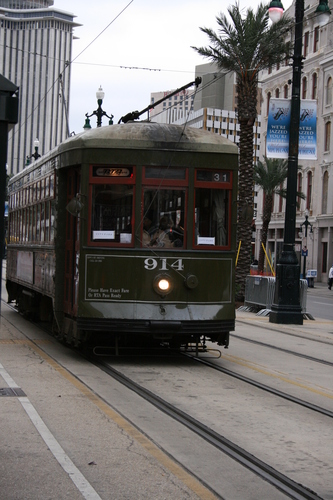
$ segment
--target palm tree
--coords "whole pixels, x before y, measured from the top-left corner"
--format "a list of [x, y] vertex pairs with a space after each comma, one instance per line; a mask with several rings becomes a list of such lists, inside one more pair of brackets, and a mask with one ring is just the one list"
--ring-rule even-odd
[[273, 208], [273, 203], [274, 193], [284, 197], [286, 196], [285, 190], [281, 189], [280, 187], [284, 182], [288, 174], [288, 164], [287, 160], [271, 159], [264, 157], [265, 162], [258, 161], [258, 164], [254, 166], [254, 182], [264, 190], [264, 201], [262, 221], [262, 226], [260, 247], [258, 265], [258, 272], [261, 273], [264, 268], [265, 255], [264, 250], [266, 246], [268, 230], [269, 225]]
[[[264, 263], [265, 257], [264, 248], [266, 248], [268, 229], [272, 214], [274, 193], [286, 198], [286, 189], [282, 187], [288, 175], [288, 160], [275, 159], [264, 157], [264, 162], [258, 160], [258, 164], [254, 166], [254, 174], [253, 178], [255, 183], [263, 189], [264, 193], [264, 202], [262, 222], [261, 240], [258, 264], [258, 273], [262, 272], [264, 268]], [[297, 193], [298, 198], [305, 198], [304, 194], [300, 192]]]
[[255, 13], [250, 7], [243, 17], [238, 4], [228, 8], [231, 24], [223, 13], [216, 17], [219, 33], [207, 28], [200, 28], [208, 37], [210, 43], [208, 47], [192, 47], [200, 54], [217, 64], [219, 68], [235, 72], [236, 76], [237, 108], [240, 127], [240, 140], [238, 212], [237, 238], [241, 245], [236, 275], [237, 299], [243, 298], [245, 293], [245, 280], [250, 268], [252, 252], [251, 239], [251, 226], [253, 218], [253, 146], [254, 132], [253, 127], [257, 113], [257, 97], [259, 72], [285, 60], [291, 53], [291, 44], [285, 41], [285, 33], [290, 27], [292, 21], [284, 17], [278, 22], [270, 25], [267, 6], [260, 4]]

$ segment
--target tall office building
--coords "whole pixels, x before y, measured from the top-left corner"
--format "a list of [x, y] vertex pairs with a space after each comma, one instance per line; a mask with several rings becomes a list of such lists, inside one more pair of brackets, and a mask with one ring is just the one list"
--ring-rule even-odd
[[69, 133], [68, 117], [71, 69], [70, 63], [72, 52], [73, 29], [80, 25], [74, 22], [74, 15], [53, 7], [54, 0], [0, 0], [0, 73], [19, 87], [19, 120], [9, 135], [8, 152], [8, 174], [16, 173], [22, 170], [27, 163], [27, 159], [34, 151], [34, 142], [37, 137], [39, 141], [39, 153], [45, 154], [68, 137]]

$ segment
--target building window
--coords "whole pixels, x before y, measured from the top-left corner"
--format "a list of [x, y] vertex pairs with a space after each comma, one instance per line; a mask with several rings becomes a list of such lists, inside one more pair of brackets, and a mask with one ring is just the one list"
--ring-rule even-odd
[[275, 97], [278, 98], [279, 98], [279, 91], [278, 87], [275, 91]]
[[312, 76], [312, 99], [317, 99], [317, 90], [318, 80], [317, 73], [314, 73]]
[[307, 78], [305, 77], [303, 77], [302, 82], [302, 99], [306, 99], [307, 95]]
[[269, 114], [269, 106], [270, 102], [271, 94], [272, 93], [268, 92], [267, 97], [267, 108], [266, 113], [268, 117]]
[[332, 103], [332, 79], [330, 76], [327, 81], [326, 94], [326, 99], [325, 104], [327, 105], [331, 105]]
[[305, 58], [308, 54], [309, 42], [309, 32], [307, 32], [304, 34], [303, 51], [303, 55]]
[[[282, 213], [283, 203], [283, 198], [280, 194], [279, 199], [279, 213]], [[282, 192], [283, 188], [283, 183], [281, 183], [280, 185], [280, 189]]]
[[331, 122], [329, 121], [325, 123], [325, 127], [324, 146], [324, 151], [326, 152], [330, 151], [330, 145], [331, 127]]
[[319, 48], [319, 26], [317, 26], [314, 31], [314, 39], [313, 52], [317, 52]]
[[306, 207], [309, 211], [311, 206], [312, 187], [312, 172], [308, 172], [307, 177], [307, 190]]
[[322, 214], [327, 214], [327, 206], [328, 188], [328, 173], [329, 172], [325, 171], [323, 178], [322, 198]]
[[[300, 173], [298, 173], [297, 186], [297, 190], [300, 194], [302, 190], [302, 174]], [[297, 208], [300, 209], [301, 199], [299, 196], [297, 199]]]
[[284, 98], [288, 98], [288, 86], [287, 83], [284, 87]]

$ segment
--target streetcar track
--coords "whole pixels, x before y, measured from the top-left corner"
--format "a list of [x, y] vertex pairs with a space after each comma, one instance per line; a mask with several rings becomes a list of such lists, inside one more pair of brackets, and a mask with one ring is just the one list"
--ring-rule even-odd
[[[315, 492], [303, 485], [294, 481], [229, 440], [222, 436], [184, 412], [138, 384], [108, 365], [106, 362], [99, 359], [94, 364], [122, 384], [143, 398], [151, 404], [201, 437], [210, 444], [254, 473], [290, 497], [296, 500], [308, 499], [309, 500], [323, 500]], [[196, 361], [205, 362], [202, 359], [191, 356]], [[18, 312], [14, 307], [6, 303], [7, 307]], [[66, 371], [76, 377], [67, 367]], [[216, 368], [217, 367], [209, 364], [210, 367]], [[106, 405], [112, 406], [106, 401]], [[234, 376], [240, 377], [229, 372]], [[38, 347], [43, 350], [41, 346]], [[218, 497], [220, 496], [215, 492]]]
[[[327, 345], [332, 346], [333, 344], [332, 342], [328, 342], [324, 340], [317, 338], [309, 338], [309, 336], [304, 335], [298, 333], [279, 330], [277, 330], [280, 334], [301, 339], [308, 340], [318, 343]], [[256, 327], [267, 330], [271, 332], [278, 332], [275, 328], [270, 327], [266, 324], [262, 324], [258, 323], [256, 323]], [[250, 322], [236, 317], [236, 324], [239, 323], [248, 326]], [[229, 334], [235, 338], [239, 337], [238, 336], [238, 335], [234, 333]], [[327, 332], [328, 334], [333, 333], [333, 332]]]
[[[276, 346], [252, 339], [247, 338], [239, 335], [233, 335], [234, 338], [237, 339], [265, 347], [273, 349], [302, 358], [315, 362], [327, 365], [333, 367], [333, 362], [328, 361], [320, 359], [307, 355]], [[332, 346], [332, 344], [330, 343], [323, 342], [319, 341], [320, 343], [324, 343]], [[317, 340], [314, 341], [317, 342]], [[308, 340], [310, 339], [305, 339]]]
[[[141, 429], [130, 421], [125, 414], [121, 413], [118, 408], [114, 407], [111, 403], [101, 396], [70, 369], [64, 365], [59, 363], [55, 357], [47, 353], [39, 343], [39, 339], [29, 339], [22, 329], [16, 326], [14, 322], [6, 318], [6, 321], [13, 326], [26, 338], [23, 342], [32, 347], [41, 356], [77, 388], [105, 414], [115, 422], [122, 429], [135, 439], [157, 460], [174, 474], [189, 487], [199, 495], [203, 493], [201, 487], [205, 488], [217, 498], [223, 499], [218, 492], [214, 491], [212, 487], [194, 473], [190, 471], [185, 471], [190, 478], [194, 478], [198, 481], [199, 489], [197, 485], [192, 486], [192, 479], [190, 484], [188, 480], [185, 480], [183, 473], [177, 474], [178, 469], [185, 470], [182, 464], [178, 464], [169, 454], [165, 454], [164, 450], [156, 445], [156, 451], [152, 449], [153, 440], [149, 436], [144, 434], [138, 439], [138, 434], [142, 433]], [[46, 330], [35, 324], [43, 333], [48, 333]], [[87, 361], [91, 361], [81, 353], [78, 354]], [[78, 353], [77, 349], [67, 345], [72, 350]], [[168, 462], [169, 457], [172, 463], [172, 467]], [[131, 432], [131, 427], [135, 428], [134, 432]], [[10, 309], [17, 311], [11, 305]], [[168, 461], [163, 460], [165, 455]]]
[[268, 482], [291, 498], [301, 500], [307, 499], [318, 500], [321, 498], [313, 491], [289, 478], [225, 437], [219, 434], [189, 415], [137, 383], [110, 366], [106, 361], [99, 360], [97, 361], [92, 361], [95, 365], [126, 387], [175, 420], [183, 425], [202, 438], [207, 442], [263, 479]]
[[[182, 352], [181, 354], [223, 373], [234, 378], [236, 378], [246, 383], [256, 387], [267, 392], [316, 412], [333, 419], [333, 411], [328, 410], [286, 393], [268, 386], [262, 383], [256, 381], [238, 373], [217, 365], [197, 356], [194, 356], [186, 352]], [[17, 310], [13, 305], [6, 303], [6, 306], [14, 311], [19, 314]], [[49, 331], [40, 325], [36, 325], [45, 331], [49, 335], [51, 335]], [[249, 339], [244, 338], [245, 341]], [[260, 341], [256, 343], [261, 344]], [[3, 299], [0, 300], [4, 303]], [[165, 350], [165, 355], [167, 352]]]
[[333, 418], [333, 411], [331, 411], [296, 397], [283, 392], [277, 389], [268, 386], [262, 383], [233, 371], [230, 370], [221, 366], [216, 365], [202, 358], [198, 357], [188, 354], [184, 353], [185, 356], [192, 358], [192, 359], [218, 371], [232, 377], [272, 394], [299, 405], [311, 410], [317, 412], [330, 418]]

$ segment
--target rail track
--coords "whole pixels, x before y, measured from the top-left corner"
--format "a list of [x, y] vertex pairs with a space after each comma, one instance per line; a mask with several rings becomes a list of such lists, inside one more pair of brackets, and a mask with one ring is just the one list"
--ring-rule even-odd
[[[315, 492], [290, 478], [255, 456], [191, 416], [140, 385], [121, 373], [110, 365], [106, 359], [105, 360], [98, 357], [93, 360], [94, 364], [106, 373], [135, 393], [147, 401], [152, 405], [203, 439], [222, 453], [233, 459], [289, 497], [295, 499], [314, 499], [318, 500], [321, 498]], [[231, 371], [226, 369], [192, 354], [187, 354], [187, 356], [192, 358], [194, 362], [202, 363], [229, 376], [233, 377], [275, 395], [329, 417], [333, 418], [333, 412], [324, 409], [312, 404], [289, 395]]]
[[293, 499], [307, 499], [318, 500], [321, 498], [317, 494], [306, 487], [294, 481], [262, 461], [245, 450], [200, 422], [181, 410], [135, 382], [109, 365], [108, 362], [99, 359], [94, 361], [97, 366], [112, 377], [132, 391], [139, 395], [151, 404], [202, 438], [220, 451], [238, 462]]
[[[287, 337], [293, 337], [299, 339], [310, 340], [309, 335], [307, 336], [301, 333], [298, 333], [284, 330], [286, 331], [279, 330], [279, 333]], [[269, 331], [274, 332], [277, 330], [271, 326], [272, 325], [266, 323], [262, 324], [258, 322], [255, 326], [260, 329], [264, 329]], [[329, 342], [325, 340], [318, 338], [313, 338], [312, 341], [328, 345], [332, 345], [333, 341]], [[249, 324], [247, 320], [241, 318], [237, 318], [237, 323], [244, 325], [248, 325]], [[231, 334], [236, 338], [238, 335], [234, 333]], [[311, 324], [315, 327], [315, 323]], [[323, 320], [329, 322], [329, 320]], [[333, 326], [333, 321], [331, 323]]]
[[[239, 380], [283, 399], [321, 414], [330, 418], [333, 418], [333, 411], [326, 409], [297, 397], [284, 392], [245, 376], [211, 362], [197, 355], [197, 351], [195, 349], [192, 354], [185, 352], [180, 353], [184, 356], [191, 358], [195, 361], [205, 365], [224, 374]], [[280, 351], [290, 353], [306, 359], [327, 365], [333, 366], [333, 363], [322, 360], [281, 348], [276, 347], [276, 349]], [[164, 356], [167, 354], [176, 354], [162, 348], [157, 350], [152, 350], [151, 355], [156, 356]], [[267, 347], [275, 348], [275, 347], [267, 344], [242, 337], [237, 336], [239, 339]], [[110, 350], [103, 351], [103, 347], [101, 351], [102, 354], [97, 355], [94, 359], [109, 355]], [[38, 323], [38, 327], [43, 329], [46, 333], [51, 334], [50, 330]], [[11, 304], [6, 304], [6, 306], [17, 312], [17, 309]], [[135, 356], [138, 354], [138, 350], [134, 350], [131, 355]], [[100, 367], [105, 370], [102, 360]], [[147, 355], [147, 350], [145, 350], [145, 355]], [[1, 302], [5, 303], [2, 298]], [[94, 364], [98, 364], [96, 360]], [[90, 356], [88, 359], [91, 360]]]
[[[258, 345], [272, 349], [289, 354], [302, 358], [318, 363], [324, 364], [333, 367], [333, 362], [328, 361], [320, 359], [294, 351], [269, 344], [259, 341], [248, 338], [238, 335], [233, 335], [234, 338], [243, 341]], [[316, 339], [312, 341], [332, 346], [332, 343], [331, 343]], [[297, 335], [298, 338], [302, 338], [308, 340], [308, 338]], [[288, 336], [293, 334], [287, 333]]]
[[[211, 445], [260, 477], [291, 498], [296, 499], [314, 499], [319, 500], [320, 498], [315, 492], [296, 482], [231, 441], [171, 404], [147, 389], [141, 386], [110, 366], [106, 360], [94, 358], [93, 363], [126, 387], [134, 392], [164, 413], [199, 436]], [[244, 382], [279, 397], [329, 417], [333, 418], [333, 412], [307, 402], [232, 371], [192, 354], [185, 354], [192, 358], [194, 362], [198, 362]], [[277, 348], [278, 350], [303, 357], [318, 362], [323, 361], [282, 348]], [[236, 336], [239, 340], [250, 341], [264, 347], [274, 347], [267, 344], [242, 337]], [[16, 310], [13, 306], [6, 304], [10, 308]], [[328, 366], [333, 363], [323, 362]]]
[[201, 363], [214, 369], [226, 375], [230, 376], [262, 390], [279, 397], [321, 414], [329, 417], [333, 419], [333, 412], [324, 408], [318, 406], [274, 388], [250, 378], [228, 369], [217, 365], [211, 362], [199, 357], [195, 357], [191, 355], [187, 355], [197, 362]]

